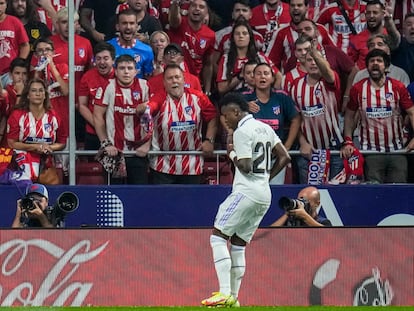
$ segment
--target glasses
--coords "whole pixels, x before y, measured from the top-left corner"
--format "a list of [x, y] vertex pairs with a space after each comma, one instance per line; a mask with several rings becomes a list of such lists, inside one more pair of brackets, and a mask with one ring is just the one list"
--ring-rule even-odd
[[175, 50], [170, 50], [165, 53], [165, 54], [172, 57], [176, 56], [180, 54], [182, 54]]
[[43, 49], [40, 49], [36, 50], [36, 52], [38, 55], [42, 55], [46, 53], [53, 52], [53, 49], [51, 48], [47, 48]]

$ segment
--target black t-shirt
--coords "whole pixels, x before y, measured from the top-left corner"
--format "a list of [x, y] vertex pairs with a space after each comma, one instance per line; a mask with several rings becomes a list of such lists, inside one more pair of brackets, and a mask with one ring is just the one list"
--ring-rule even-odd
[[118, 0], [84, 0], [84, 1], [80, 9], [85, 8], [92, 9], [94, 14], [95, 28], [97, 31], [105, 34], [105, 41], [115, 37], [116, 9], [119, 3]]

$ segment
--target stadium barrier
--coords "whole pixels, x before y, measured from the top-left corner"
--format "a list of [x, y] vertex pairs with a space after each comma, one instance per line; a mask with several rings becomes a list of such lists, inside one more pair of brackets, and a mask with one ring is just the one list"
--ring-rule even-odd
[[[209, 241], [210, 229], [85, 229], [1, 230], [0, 251], [0, 306], [115, 306], [197, 306], [200, 301], [218, 288]], [[414, 305], [413, 284], [414, 227], [388, 227], [384, 228], [277, 228], [259, 229], [246, 252], [247, 268], [239, 296], [241, 305], [285, 306], [336, 305], [340, 306], [363, 305], [385, 306], [390, 305]]]
[[[156, 185], [134, 186], [129, 185], [97, 186], [88, 186], [48, 186], [50, 204], [53, 205], [61, 192], [68, 191], [76, 193], [79, 198], [79, 209], [66, 216], [66, 226], [71, 228], [88, 227], [169, 227], [180, 228], [211, 227], [219, 204], [224, 200], [231, 190], [231, 185]], [[414, 185], [351, 185], [329, 186], [320, 187], [321, 199], [320, 215], [325, 216], [330, 219], [334, 226], [367, 226], [390, 225], [414, 225], [414, 211], [412, 202], [414, 202]], [[0, 211], [0, 227], [6, 228], [10, 226], [14, 218], [16, 210], [16, 200], [23, 196], [24, 189], [20, 189], [14, 186], [0, 186], [0, 193], [2, 200], [2, 207]], [[304, 185], [275, 185], [271, 187], [273, 197], [272, 204], [262, 223], [262, 227], [268, 226], [283, 214], [283, 210], [278, 207], [279, 198], [285, 196], [295, 198]]]

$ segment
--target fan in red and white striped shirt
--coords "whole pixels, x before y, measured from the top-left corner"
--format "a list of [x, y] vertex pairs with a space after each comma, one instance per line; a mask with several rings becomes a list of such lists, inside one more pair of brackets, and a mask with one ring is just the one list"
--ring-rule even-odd
[[[206, 154], [210, 153], [215, 149], [213, 144], [217, 128], [217, 111], [206, 95], [198, 91], [184, 87], [184, 81], [182, 69], [176, 65], [168, 65], [164, 73], [164, 83], [166, 91], [154, 95], [151, 99], [149, 103], [150, 110], [153, 117], [154, 125], [152, 144], [152, 150], [157, 151], [192, 151], [201, 150]], [[203, 166], [203, 157], [196, 155], [190, 155], [157, 155], [150, 158], [150, 166], [154, 171], [171, 175], [201, 175]], [[203, 122], [206, 122], [206, 140], [202, 141], [202, 134]]]

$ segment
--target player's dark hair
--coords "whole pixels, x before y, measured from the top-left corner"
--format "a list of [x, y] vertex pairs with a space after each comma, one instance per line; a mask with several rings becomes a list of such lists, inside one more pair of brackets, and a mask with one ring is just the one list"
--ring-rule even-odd
[[230, 92], [230, 93], [225, 94], [223, 98], [220, 100], [219, 105], [220, 108], [229, 105], [233, 104], [239, 106], [240, 110], [245, 112], [249, 112], [249, 107], [247, 102], [245, 98], [239, 93], [234, 92]]
[[370, 59], [375, 57], [379, 57], [383, 58], [384, 63], [386, 68], [388, 68], [390, 65], [390, 57], [385, 51], [378, 49], [373, 49], [373, 50], [369, 52], [366, 56], [365, 63], [367, 68]]
[[114, 46], [104, 41], [99, 41], [94, 47], [93, 52], [95, 56], [99, 53], [105, 51], [109, 51], [110, 54], [112, 59], [115, 59], [116, 55], [115, 49]]
[[117, 68], [119, 63], [124, 62], [134, 62], [132, 63], [136, 64], [135, 60], [131, 55], [125, 54], [123, 54], [119, 56], [115, 59], [115, 68]]

